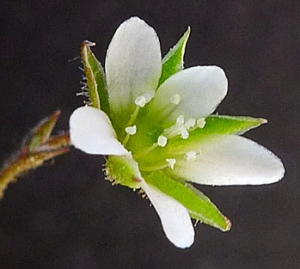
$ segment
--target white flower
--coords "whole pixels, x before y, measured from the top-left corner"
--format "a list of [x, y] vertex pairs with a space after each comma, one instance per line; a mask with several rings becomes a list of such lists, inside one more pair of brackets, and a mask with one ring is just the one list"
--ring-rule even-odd
[[[193, 212], [176, 199], [146, 181], [155, 172], [160, 171], [167, 177], [183, 179], [192, 182], [208, 185], [251, 185], [272, 183], [281, 179], [284, 173], [284, 169], [280, 159], [263, 147], [248, 139], [239, 136], [238, 130], [231, 132], [211, 131], [214, 118], [208, 118], [227, 93], [227, 79], [222, 69], [216, 66], [196, 66], [177, 72], [159, 84], [162, 72], [162, 62], [159, 41], [154, 29], [138, 18], [134, 17], [121, 24], [117, 30], [108, 48], [105, 65], [108, 97], [110, 109], [109, 115], [99, 109], [87, 106], [76, 109], [70, 119], [70, 130], [71, 140], [74, 146], [89, 154], [98, 154], [115, 156], [107, 166], [108, 174], [122, 184], [135, 188], [142, 188], [158, 213], [167, 238], [176, 246], [182, 248], [190, 247], [194, 240], [194, 231], [190, 216]], [[119, 172], [116, 160], [127, 168]], [[122, 182], [122, 172], [126, 179]], [[246, 126], [241, 132], [246, 131]]]

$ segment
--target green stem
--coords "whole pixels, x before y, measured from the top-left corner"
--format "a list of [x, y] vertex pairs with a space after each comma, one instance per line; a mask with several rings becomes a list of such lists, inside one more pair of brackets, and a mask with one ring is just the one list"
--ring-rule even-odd
[[7, 187], [9, 183], [16, 182], [17, 178], [25, 174], [27, 171], [35, 169], [41, 166], [44, 162], [53, 158], [56, 156], [64, 154], [68, 152], [71, 145], [69, 136], [69, 132], [64, 134], [50, 137], [46, 142], [39, 147], [34, 150], [30, 150], [26, 145], [20, 150], [19, 154], [8, 163], [4, 167], [0, 172], [0, 198], [3, 198], [4, 191]]

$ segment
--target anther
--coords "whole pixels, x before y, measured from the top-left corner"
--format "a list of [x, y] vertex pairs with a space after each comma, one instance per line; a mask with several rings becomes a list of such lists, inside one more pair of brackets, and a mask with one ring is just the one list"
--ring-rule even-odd
[[190, 118], [184, 125], [185, 128], [188, 129], [189, 129], [195, 126], [196, 122], [197, 121], [193, 118]]
[[189, 161], [195, 161], [196, 159], [196, 152], [194, 151], [189, 151], [191, 152], [187, 152], [185, 156], [186, 160]]
[[174, 105], [178, 105], [179, 104], [181, 100], [181, 96], [179, 94], [175, 94], [173, 95], [172, 95], [170, 99], [171, 103], [176, 104]]
[[157, 146], [164, 147], [165, 147], [167, 143], [167, 137], [163, 136], [165, 135], [160, 135], [158, 138], [157, 144], [159, 145]]
[[183, 139], [187, 139], [189, 137], [189, 133], [185, 127], [180, 127], [179, 129], [181, 136]]
[[176, 125], [179, 126], [183, 125], [184, 123], [184, 115], [179, 115], [176, 120]]
[[171, 158], [167, 158], [166, 160], [168, 164], [168, 166], [172, 169], [174, 169], [174, 166], [176, 162], [176, 159]]
[[199, 118], [197, 121], [197, 125], [199, 128], [203, 128], [204, 127], [206, 123], [205, 118]]
[[125, 128], [125, 132], [130, 135], [132, 135], [136, 134], [137, 130], [137, 128], [135, 124], [134, 126], [130, 126]]
[[142, 96], [138, 96], [135, 100], [135, 104], [140, 107], [144, 107], [147, 102], [147, 100], [145, 96], [141, 95]]
[[151, 101], [155, 94], [155, 91], [146, 91], [135, 99], [135, 104], [140, 107], [144, 107], [145, 105]]

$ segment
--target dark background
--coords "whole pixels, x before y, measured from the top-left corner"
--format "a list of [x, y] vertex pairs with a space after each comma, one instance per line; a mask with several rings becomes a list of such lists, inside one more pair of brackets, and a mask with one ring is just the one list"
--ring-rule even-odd
[[233, 222], [232, 231], [225, 233], [201, 224], [197, 224], [195, 243], [190, 249], [184, 250], [177, 249], [166, 239], [154, 209], [149, 206], [149, 202], [129, 189], [119, 186], [113, 187], [103, 177], [101, 164], [103, 157], [86, 155], [76, 150], [55, 160], [55, 166], [47, 165], [20, 178], [17, 184], [11, 184], [0, 202], [0, 268], [44, 268], [48, 269], [111, 268], [172, 268], [176, 269], [263, 268], [299, 268], [300, 256], [300, 181], [298, 164], [300, 160], [299, 116], [300, 90], [299, 66], [300, 62], [300, 2], [288, 0], [204, 1], [104, 1], [38, 1], [2, 0], [0, 6], [1, 67], [0, 124], [0, 159], [2, 163], [17, 149], [26, 133], [41, 119], [59, 108], [63, 111], [55, 132], [68, 129], [68, 119], [73, 110], [82, 104], [82, 98], [75, 96], [80, 90], [80, 59], [72, 60], [78, 56], [81, 42], [86, 39], [97, 42], [94, 52], [103, 63], [107, 47], [114, 32], [120, 23], [131, 16], [136, 15], [142, 18], [155, 28], [160, 38], [163, 55], [173, 45], [190, 25], [192, 30], [185, 58], [186, 66], [215, 64], [225, 68], [229, 81], [229, 93], [217, 110], [220, 114], [237, 115], [248, 115], [267, 118], [269, 123], [245, 135], [272, 150], [284, 161], [287, 176], [280, 182], [272, 185], [253, 187], [198, 187], [208, 195]]

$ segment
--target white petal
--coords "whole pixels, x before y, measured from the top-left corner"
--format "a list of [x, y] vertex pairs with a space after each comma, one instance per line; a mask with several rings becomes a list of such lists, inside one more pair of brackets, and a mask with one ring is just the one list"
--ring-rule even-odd
[[180, 248], [185, 248], [189, 247], [193, 244], [194, 240], [194, 229], [187, 209], [181, 204], [177, 201], [171, 197], [163, 193], [157, 189], [148, 185], [145, 181], [141, 185], [142, 189], [144, 190], [157, 212], [159, 216], [165, 233], [168, 239], [176, 246]]
[[135, 99], [146, 92], [145, 99], [151, 99], [154, 95], [161, 73], [161, 56], [159, 40], [154, 29], [148, 25], [142, 20], [136, 17], [132, 17], [120, 25], [115, 34], [109, 46], [107, 53], [105, 67], [109, 96], [112, 112], [119, 111], [126, 111], [130, 105], [134, 105]]
[[[157, 91], [154, 99], [151, 103], [151, 108], [158, 111], [168, 106], [174, 108], [161, 113], [171, 113], [168, 115], [163, 115], [169, 120], [175, 120], [179, 115], [183, 115], [194, 118], [202, 118], [212, 113], [225, 96], [227, 92], [228, 82], [224, 72], [220, 67], [214, 66], [198, 66], [189, 68], [179, 72], [172, 76], [163, 83]], [[172, 100], [173, 96], [178, 97], [180, 101], [176, 105]]]
[[73, 145], [77, 148], [89, 154], [114, 155], [124, 155], [129, 154], [128, 152], [121, 144], [116, 138], [115, 132], [107, 115], [102, 111], [98, 109], [86, 106], [87, 107], [81, 107], [75, 110], [71, 116], [69, 121], [70, 129], [70, 138]]
[[192, 182], [208, 185], [256, 185], [273, 183], [281, 179], [284, 174], [284, 168], [280, 159], [271, 152], [262, 146], [246, 138], [234, 135], [224, 135], [222, 136], [216, 136], [211, 140], [195, 146], [194, 150], [197, 154], [196, 161], [183, 160], [177, 162], [175, 167], [171, 172]]

